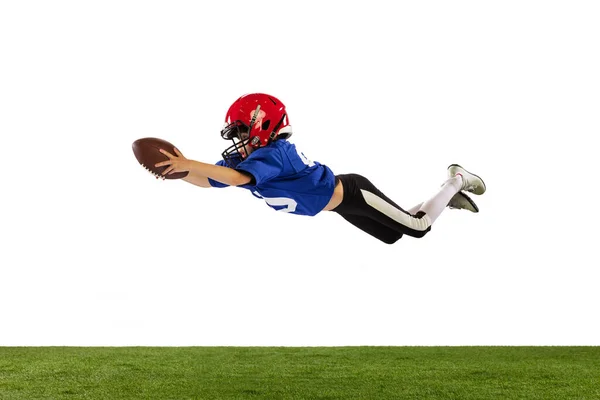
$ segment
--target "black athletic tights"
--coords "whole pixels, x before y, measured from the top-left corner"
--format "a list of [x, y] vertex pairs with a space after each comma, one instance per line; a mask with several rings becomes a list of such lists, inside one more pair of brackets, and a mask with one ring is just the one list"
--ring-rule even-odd
[[339, 214], [350, 223], [367, 233], [388, 244], [396, 243], [404, 234], [421, 239], [432, 227], [422, 219], [425, 213], [421, 211], [412, 215], [400, 207], [380, 191], [366, 178], [357, 174], [342, 174], [336, 176], [336, 185], [340, 180], [343, 186], [344, 194], [342, 203], [332, 211]]

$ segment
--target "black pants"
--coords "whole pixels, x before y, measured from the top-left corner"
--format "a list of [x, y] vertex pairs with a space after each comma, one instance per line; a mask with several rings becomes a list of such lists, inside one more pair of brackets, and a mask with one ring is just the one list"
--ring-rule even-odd
[[336, 176], [336, 183], [341, 181], [343, 186], [344, 194], [342, 203], [332, 211], [339, 214], [350, 223], [367, 233], [388, 244], [393, 244], [405, 234], [417, 238], [423, 237], [431, 228], [428, 218], [422, 218], [426, 215], [422, 211], [412, 215], [400, 207], [380, 191], [366, 178], [357, 174], [342, 174]]

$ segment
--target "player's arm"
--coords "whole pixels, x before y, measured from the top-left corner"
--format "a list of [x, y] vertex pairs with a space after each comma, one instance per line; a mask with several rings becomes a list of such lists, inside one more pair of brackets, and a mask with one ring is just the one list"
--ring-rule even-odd
[[239, 186], [250, 182], [252, 177], [248, 174], [245, 174], [233, 169], [227, 167], [210, 164], [185, 158], [175, 147], [176, 156], [162, 149], [160, 151], [167, 156], [169, 160], [155, 164], [156, 167], [167, 166], [163, 174], [164, 175], [171, 173], [189, 171], [188, 176], [183, 179], [187, 182], [203, 187], [211, 187], [208, 178], [232, 186]]
[[[251, 176], [231, 168], [212, 164], [205, 163], [193, 160], [187, 160], [189, 175], [194, 182], [190, 183], [200, 182], [202, 187], [211, 187], [208, 178], [232, 186], [237, 186], [246, 184], [251, 181]], [[206, 180], [206, 185], [204, 185], [204, 180]], [[174, 170], [173, 172], [178, 172]], [[187, 177], [183, 179], [186, 180]]]
[[201, 187], [208, 188], [212, 187], [207, 177], [201, 175], [197, 175], [190, 172], [186, 177], [182, 178], [182, 180], [183, 180], [194, 185]]

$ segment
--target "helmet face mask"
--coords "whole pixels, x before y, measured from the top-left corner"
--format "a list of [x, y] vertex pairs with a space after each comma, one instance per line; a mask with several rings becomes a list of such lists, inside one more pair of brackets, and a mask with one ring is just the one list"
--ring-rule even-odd
[[233, 139], [243, 140], [248, 137], [248, 126], [241, 121], [237, 120], [229, 124], [225, 124], [221, 131], [221, 135], [223, 139], [228, 140], [235, 140]]
[[221, 132], [222, 139], [232, 140], [233, 144], [222, 153], [223, 158], [229, 166], [246, 158], [251, 151], [267, 145], [280, 138], [288, 139], [292, 134], [291, 126], [289, 123], [285, 107], [277, 98], [266, 94], [258, 93], [253, 93], [241, 97], [231, 105], [226, 115], [225, 124]]
[[250, 138], [248, 132], [248, 127], [240, 121], [235, 121], [235, 122], [225, 126], [221, 131], [222, 138], [226, 140], [230, 140], [234, 143], [223, 151], [222, 156], [228, 166], [233, 168], [247, 157], [248, 153], [247, 149], [250, 143]]

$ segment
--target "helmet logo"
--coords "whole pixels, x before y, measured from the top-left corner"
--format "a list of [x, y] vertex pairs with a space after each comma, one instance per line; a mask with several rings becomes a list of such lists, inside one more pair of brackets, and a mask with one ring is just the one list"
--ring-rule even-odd
[[260, 110], [260, 106], [256, 106], [258, 107], [250, 113], [250, 115], [251, 121], [255, 121], [253, 125], [253, 129], [255, 127], [259, 127], [259, 129], [261, 129], [263, 122], [263, 120], [266, 115], [265, 111]]

